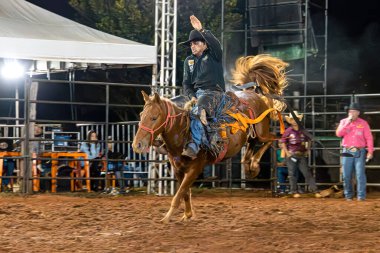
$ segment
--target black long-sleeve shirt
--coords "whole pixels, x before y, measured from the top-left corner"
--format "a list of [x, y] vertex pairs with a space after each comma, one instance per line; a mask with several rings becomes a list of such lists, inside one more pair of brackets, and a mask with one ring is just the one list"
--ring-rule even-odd
[[214, 35], [210, 31], [204, 30], [201, 34], [205, 40], [208, 45], [208, 47], [198, 59], [195, 55], [190, 55], [185, 59], [184, 64], [183, 84], [184, 92], [189, 98], [195, 97], [195, 93], [198, 89], [209, 90], [217, 90], [217, 85], [225, 91], [225, 84], [223, 75], [222, 56], [222, 51], [220, 43]]

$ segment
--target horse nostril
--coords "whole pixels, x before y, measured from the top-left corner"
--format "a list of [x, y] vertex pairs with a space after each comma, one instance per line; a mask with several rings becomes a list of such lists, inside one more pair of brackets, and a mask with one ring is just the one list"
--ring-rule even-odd
[[141, 143], [133, 143], [132, 146], [133, 149], [136, 153], [138, 151], [141, 145]]
[[137, 145], [137, 148], [140, 149], [141, 149], [142, 145], [140, 141]]

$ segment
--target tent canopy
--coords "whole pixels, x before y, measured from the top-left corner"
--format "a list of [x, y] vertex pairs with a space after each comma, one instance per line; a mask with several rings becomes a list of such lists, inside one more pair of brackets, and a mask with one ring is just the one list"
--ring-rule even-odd
[[82, 63], [89, 64], [93, 63], [100, 64], [122, 64], [145, 65], [157, 64], [156, 50], [155, 46], [150, 46], [115, 36], [93, 29], [50, 12], [23, 0], [0, 0], [0, 58], [23, 59], [41, 61], [50, 61]]

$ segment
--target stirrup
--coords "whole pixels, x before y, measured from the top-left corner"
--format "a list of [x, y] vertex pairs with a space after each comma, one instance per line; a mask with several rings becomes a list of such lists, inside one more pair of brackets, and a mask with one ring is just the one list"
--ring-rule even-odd
[[197, 158], [197, 153], [190, 147], [186, 147], [188, 148], [184, 149], [181, 155], [184, 156], [191, 158], [193, 160]]

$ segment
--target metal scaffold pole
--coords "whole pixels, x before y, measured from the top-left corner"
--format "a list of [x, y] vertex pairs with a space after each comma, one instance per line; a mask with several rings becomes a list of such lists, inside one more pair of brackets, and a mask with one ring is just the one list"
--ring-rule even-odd
[[[177, 0], [156, 0], [155, 5], [155, 45], [157, 49], [158, 65], [156, 71], [156, 78], [155, 87], [159, 94], [165, 97], [171, 97], [176, 96], [176, 65], [177, 43]], [[161, 195], [174, 194], [174, 174], [173, 169], [169, 170], [164, 161], [159, 163], [150, 163], [150, 174], [157, 176], [158, 181], [154, 180], [150, 180], [148, 189]], [[155, 160], [155, 158], [159, 157], [161, 161], [167, 160], [165, 156], [156, 154], [154, 151], [150, 153], [150, 160]], [[169, 179], [166, 181], [161, 181], [166, 178]]]

